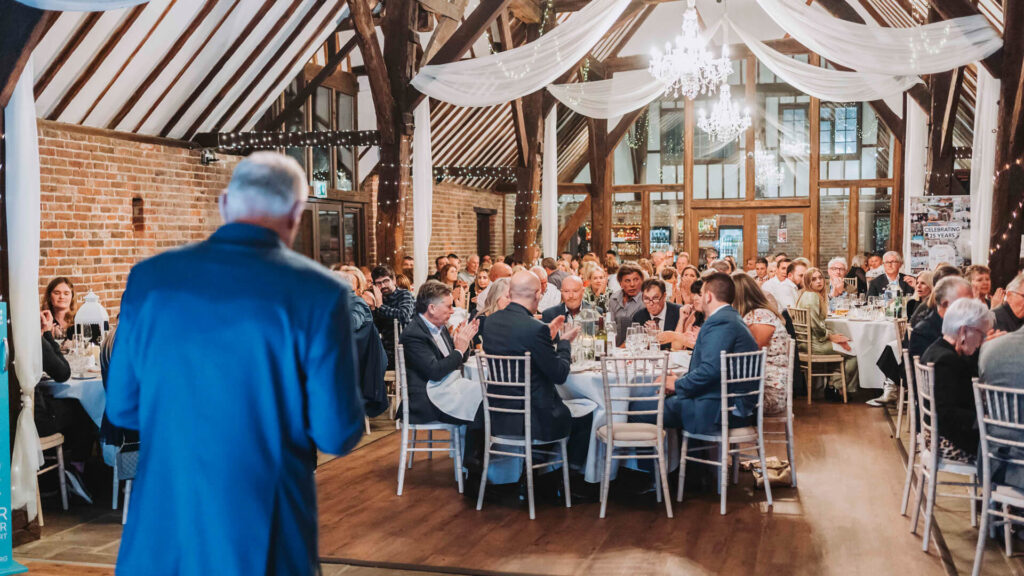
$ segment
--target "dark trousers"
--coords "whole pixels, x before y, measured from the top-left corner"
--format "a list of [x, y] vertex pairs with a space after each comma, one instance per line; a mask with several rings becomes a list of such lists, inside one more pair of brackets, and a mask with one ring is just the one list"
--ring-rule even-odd
[[92, 420], [78, 401], [74, 399], [45, 397], [42, 402], [37, 402], [35, 409], [35, 421], [39, 436], [44, 437], [57, 433], [64, 434], [64, 451], [70, 461], [75, 462], [85, 462], [91, 457], [94, 444], [97, 438], [97, 428]]
[[[593, 421], [593, 412], [577, 418], [572, 418], [569, 438], [567, 444], [567, 448], [570, 470], [579, 471], [585, 467], [590, 443], [590, 439]], [[484, 443], [484, 430], [482, 412], [481, 408], [474, 423], [468, 425], [464, 446], [464, 454], [463, 461], [470, 474], [478, 477], [482, 470]]]

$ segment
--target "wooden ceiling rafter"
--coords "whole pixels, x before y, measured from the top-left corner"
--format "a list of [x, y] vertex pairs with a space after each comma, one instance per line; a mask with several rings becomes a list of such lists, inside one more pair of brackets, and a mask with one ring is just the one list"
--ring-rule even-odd
[[55, 20], [58, 13], [39, 10], [25, 5], [13, 0], [0, 0], [0, 13], [5, 14], [0, 24], [0, 108], [6, 107], [20, 78], [31, 57], [32, 51]]
[[70, 55], [75, 52], [102, 16], [102, 12], [90, 12], [84, 16], [74, 32], [44, 72], [39, 76], [34, 85], [34, 93], [37, 100], [43, 92], [57, 75], [69, 59]]

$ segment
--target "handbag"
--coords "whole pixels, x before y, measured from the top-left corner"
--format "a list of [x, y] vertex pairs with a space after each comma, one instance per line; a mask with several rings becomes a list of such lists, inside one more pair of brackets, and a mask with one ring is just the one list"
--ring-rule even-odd
[[[765, 465], [770, 484], [774, 486], [787, 486], [791, 485], [792, 479], [792, 474], [791, 467], [789, 462], [773, 456], [766, 458]], [[749, 460], [741, 463], [742, 469], [752, 471], [756, 481], [756, 486], [761, 489], [764, 485], [764, 475], [761, 470], [759, 460]]]

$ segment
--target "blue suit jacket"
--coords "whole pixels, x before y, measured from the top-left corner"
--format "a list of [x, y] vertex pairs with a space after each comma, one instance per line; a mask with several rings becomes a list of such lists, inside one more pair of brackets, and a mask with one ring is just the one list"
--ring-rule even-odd
[[340, 455], [352, 449], [362, 435], [363, 404], [356, 385], [356, 365], [351, 331], [348, 288], [322, 266], [287, 248], [271, 230], [247, 224], [227, 224], [203, 242], [150, 258], [133, 267], [123, 298], [109, 374], [106, 409], [112, 424], [141, 431], [140, 461], [118, 559], [117, 574], [313, 574], [317, 565], [317, 515], [314, 476], [316, 449]]
[[[725, 306], [707, 319], [701, 327], [691, 358], [688, 372], [676, 381], [675, 394], [678, 399], [666, 405], [680, 408], [683, 425], [688, 432], [699, 434], [716, 434], [721, 432], [721, 353], [753, 352], [760, 349], [737, 311], [730, 306]], [[740, 413], [735, 421], [730, 420], [732, 426], [746, 426], [756, 401], [751, 400], [738, 405]]]

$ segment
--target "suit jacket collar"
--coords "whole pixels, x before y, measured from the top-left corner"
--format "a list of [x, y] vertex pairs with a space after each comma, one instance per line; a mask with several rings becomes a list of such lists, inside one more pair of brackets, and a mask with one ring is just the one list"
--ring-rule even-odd
[[[416, 314], [414, 320], [418, 320], [420, 329], [425, 333], [432, 346], [436, 355], [440, 358], [444, 356], [438, 347], [433, 337], [431, 327], [424, 318], [420, 314]], [[442, 328], [440, 331], [442, 338], [449, 348], [449, 353], [453, 354], [457, 353], [454, 346], [453, 340], [447, 330]]]
[[532, 318], [533, 314], [528, 311], [525, 307], [517, 303], [513, 302], [508, 304], [508, 306], [504, 309], [510, 312], [524, 315], [528, 316]]
[[246, 223], [230, 223], [222, 226], [214, 232], [209, 239], [211, 242], [244, 245], [258, 247], [283, 247], [284, 244], [276, 232], [264, 227]]

